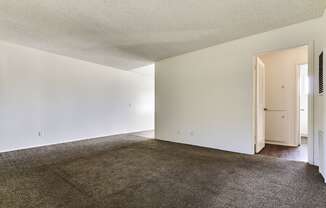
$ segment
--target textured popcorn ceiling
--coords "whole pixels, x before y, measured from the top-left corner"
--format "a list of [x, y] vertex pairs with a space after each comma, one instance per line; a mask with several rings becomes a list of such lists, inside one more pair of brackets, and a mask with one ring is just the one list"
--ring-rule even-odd
[[88, 61], [124, 69], [130, 69], [151, 63], [155, 61], [187, 52], [221, 43], [235, 39], [285, 26], [321, 16], [326, 6], [326, 0], [0, 0], [0, 39]]

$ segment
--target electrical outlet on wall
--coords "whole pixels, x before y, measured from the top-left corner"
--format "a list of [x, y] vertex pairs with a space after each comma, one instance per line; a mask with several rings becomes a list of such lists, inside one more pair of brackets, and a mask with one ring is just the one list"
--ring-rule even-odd
[[41, 131], [39, 131], [38, 134], [39, 137], [43, 136], [42, 135]]

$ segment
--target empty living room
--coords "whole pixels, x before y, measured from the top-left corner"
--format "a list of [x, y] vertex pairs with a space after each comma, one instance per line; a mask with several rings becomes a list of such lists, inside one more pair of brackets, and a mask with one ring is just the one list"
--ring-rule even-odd
[[324, 55], [326, 50], [326, 0], [207, 0], [203, 1], [193, 0], [31, 0], [27, 1], [0, 0], [0, 208], [326, 208], [326, 96], [324, 86], [326, 78]]

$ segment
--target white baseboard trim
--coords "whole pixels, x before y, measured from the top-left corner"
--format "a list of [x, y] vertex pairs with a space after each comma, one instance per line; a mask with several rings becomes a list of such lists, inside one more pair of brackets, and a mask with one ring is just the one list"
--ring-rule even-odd
[[55, 145], [69, 143], [73, 142], [77, 142], [85, 140], [93, 139], [97, 139], [105, 137], [116, 136], [120, 136], [138, 133], [147, 131], [151, 131], [153, 129], [148, 130], [148, 129], [144, 130], [128, 131], [124, 131], [118, 132], [115, 134], [110, 133], [92, 136], [77, 138], [71, 138], [62, 140], [60, 139], [55, 139], [58, 141], [54, 142], [44, 142], [43, 144], [39, 144], [29, 145], [19, 147], [9, 148], [0, 149], [0, 153], [5, 153], [14, 151], [23, 150], [41, 147]]

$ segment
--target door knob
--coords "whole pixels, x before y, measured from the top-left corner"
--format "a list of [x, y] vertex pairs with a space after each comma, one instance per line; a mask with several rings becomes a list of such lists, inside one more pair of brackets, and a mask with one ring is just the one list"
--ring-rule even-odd
[[265, 108], [264, 107], [264, 111], [267, 111], [269, 109]]

